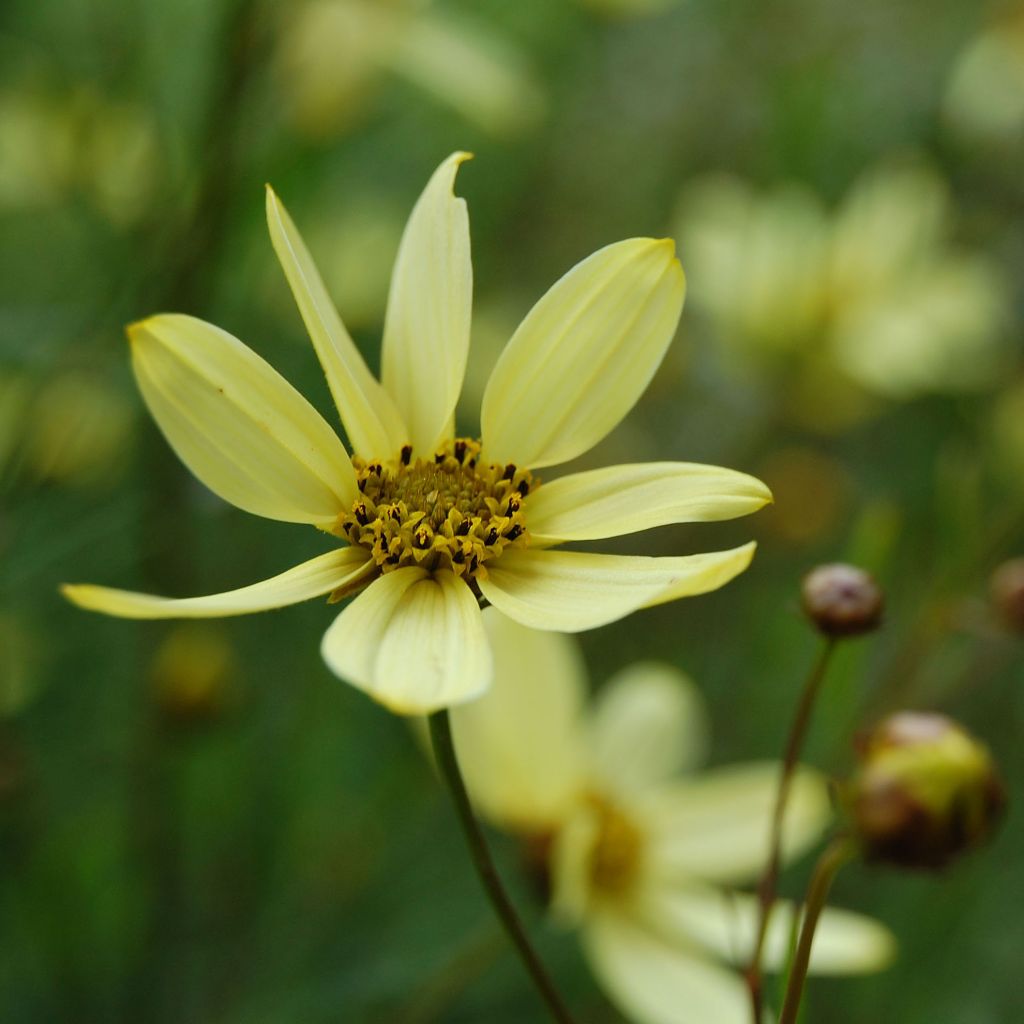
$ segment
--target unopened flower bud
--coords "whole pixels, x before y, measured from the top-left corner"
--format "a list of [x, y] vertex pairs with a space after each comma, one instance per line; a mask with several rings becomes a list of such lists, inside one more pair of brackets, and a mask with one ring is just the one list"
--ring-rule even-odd
[[166, 719], [181, 725], [217, 720], [235, 700], [235, 657], [229, 642], [221, 630], [213, 625], [188, 623], [177, 627], [166, 637], [156, 653], [151, 671], [151, 676], [155, 701]]
[[853, 636], [874, 630], [881, 621], [884, 601], [882, 592], [870, 574], [852, 565], [837, 563], [819, 566], [805, 576], [802, 585], [802, 604], [804, 612], [822, 634], [832, 637]]
[[861, 767], [847, 790], [849, 811], [866, 858], [909, 868], [939, 869], [965, 851], [989, 839], [1006, 805], [1004, 786], [987, 748], [951, 719], [933, 712], [900, 712], [884, 720], [862, 740]]
[[990, 591], [992, 603], [1005, 625], [1016, 632], [1024, 633], [1024, 558], [1016, 558], [1005, 562], [996, 569], [990, 581]]

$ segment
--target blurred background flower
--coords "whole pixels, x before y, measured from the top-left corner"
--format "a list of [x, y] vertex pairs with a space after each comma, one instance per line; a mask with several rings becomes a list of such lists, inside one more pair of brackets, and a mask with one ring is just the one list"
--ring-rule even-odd
[[719, 177], [694, 181], [683, 191], [677, 233], [687, 248], [692, 303], [702, 310], [735, 371], [755, 375], [759, 366], [799, 381], [794, 399], [805, 422], [825, 424], [839, 417], [861, 415], [872, 408], [866, 399], [850, 390], [851, 384], [875, 396], [900, 400], [929, 392], [959, 392], [991, 387], [1007, 365], [1006, 338], [1010, 315], [1008, 292], [992, 259], [978, 252], [957, 250], [950, 242], [950, 203], [947, 187], [934, 170], [918, 160], [899, 159], [871, 169], [857, 179], [833, 214], [808, 188], [791, 184], [762, 193], [735, 178]]

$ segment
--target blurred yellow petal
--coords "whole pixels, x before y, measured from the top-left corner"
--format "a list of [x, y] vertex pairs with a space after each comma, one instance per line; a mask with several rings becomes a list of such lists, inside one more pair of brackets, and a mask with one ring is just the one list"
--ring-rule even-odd
[[353, 600], [325, 633], [321, 653], [332, 671], [393, 711], [403, 714], [425, 714], [475, 697], [489, 686], [493, 673], [492, 657], [476, 599], [467, 585], [446, 570], [431, 575], [416, 566], [386, 572]]
[[[652, 878], [741, 883], [755, 879], [767, 863], [771, 820], [779, 780], [780, 764], [767, 762], [732, 766], [703, 773], [700, 778], [672, 783], [651, 794], [638, 810], [650, 830], [649, 873]], [[796, 857], [818, 840], [832, 816], [826, 781], [819, 773], [807, 768], [800, 768], [794, 773], [784, 825], [782, 849], [784, 861]]]
[[392, 398], [371, 374], [344, 325], [302, 238], [287, 211], [271, 187], [266, 188], [266, 210], [271, 239], [321, 363], [332, 395], [355, 453], [366, 459], [394, 457], [410, 439]]
[[515, 135], [534, 125], [544, 113], [545, 102], [543, 93], [523, 58], [521, 49], [507, 45], [498, 33], [485, 33], [465, 19], [457, 19], [438, 10], [436, 6], [427, 14], [410, 20], [404, 33], [394, 36], [394, 45], [380, 54], [392, 70], [443, 101], [493, 135]]
[[675, 332], [683, 304], [685, 281], [671, 241], [637, 238], [606, 246], [574, 267], [538, 301], [509, 341], [489, 380], [482, 406], [482, 438], [487, 459], [534, 468], [565, 462], [590, 449], [620, 422], [651, 381]]
[[694, 948], [682, 943], [672, 943], [623, 914], [606, 911], [596, 914], [587, 922], [582, 937], [584, 951], [594, 973], [619, 1009], [633, 1024], [748, 1024], [750, 1017], [750, 996], [738, 974], [709, 962]]
[[665, 462], [615, 466], [573, 474], [545, 483], [525, 499], [524, 508], [531, 537], [541, 543], [598, 539], [636, 532], [671, 523], [717, 521], [750, 514], [771, 501], [771, 491], [758, 479], [729, 469], [696, 464]]
[[586, 691], [585, 670], [576, 644], [560, 634], [527, 629], [491, 608], [484, 611], [483, 618], [495, 664], [493, 685], [482, 697], [452, 710], [452, 726], [461, 767], [474, 803], [494, 821], [516, 832], [542, 832], [558, 826], [570, 802], [580, 794], [585, 785], [581, 714]]
[[716, 590], [747, 568], [753, 553], [753, 544], [726, 551], [674, 557], [623, 556], [560, 551], [507, 549], [499, 559], [488, 565], [488, 576], [478, 580], [483, 595], [501, 612], [531, 628], [569, 632], [582, 631], [612, 622], [642, 607]]
[[372, 572], [376, 568], [363, 549], [343, 547], [326, 553], [267, 580], [232, 591], [197, 598], [176, 599], [85, 584], [64, 584], [61, 589], [64, 596], [82, 608], [120, 617], [144, 619], [221, 617], [273, 609], [327, 594]]
[[626, 797], [631, 792], [639, 793], [699, 764], [706, 754], [708, 726], [703, 699], [691, 680], [670, 665], [654, 662], [640, 662], [629, 666], [615, 675], [600, 692], [593, 710], [589, 733], [592, 770], [611, 791]]
[[[759, 917], [759, 902], [754, 895], [700, 887], [648, 886], [638, 897], [636, 905], [643, 918], [665, 933], [699, 944], [717, 956], [741, 968], [746, 966], [752, 953]], [[810, 970], [816, 974], [841, 975], [869, 973], [883, 969], [891, 963], [896, 951], [895, 937], [883, 924], [867, 916], [827, 906], [820, 919], [815, 934]], [[776, 904], [772, 910], [761, 963], [769, 973], [784, 970], [788, 961], [794, 929], [794, 905], [786, 900]]]
[[305, 399], [267, 363], [230, 334], [210, 324], [186, 315], [164, 314], [133, 324], [128, 330], [136, 379], [151, 413], [179, 457], [204, 484], [221, 497], [248, 512], [274, 519], [328, 526], [352, 503], [358, 493], [351, 461], [336, 434]]
[[461, 389], [468, 354], [472, 299], [472, 277], [468, 215], [465, 201], [453, 195], [454, 182], [459, 166], [471, 156], [459, 151], [446, 159], [432, 176], [412, 212], [402, 238], [392, 278], [384, 330], [381, 377], [405, 421], [416, 454], [429, 457], [441, 441], [449, 437], [448, 427]]

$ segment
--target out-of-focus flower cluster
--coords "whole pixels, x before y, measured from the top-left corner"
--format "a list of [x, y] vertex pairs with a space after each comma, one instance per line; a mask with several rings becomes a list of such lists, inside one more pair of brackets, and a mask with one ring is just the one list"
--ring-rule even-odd
[[954, 221], [949, 191], [938, 173], [920, 161], [907, 160], [881, 164], [860, 177], [833, 212], [810, 189], [791, 183], [761, 193], [737, 178], [718, 176], [694, 181], [683, 191], [677, 229], [690, 277], [691, 299], [735, 365], [797, 373], [794, 403], [806, 400], [808, 416], [822, 426], [865, 412], [865, 394], [901, 400], [927, 392], [957, 392], [991, 386], [1003, 367], [1008, 300], [998, 267], [985, 254], [956, 246], [950, 239]]
[[26, 209], [63, 202], [79, 195], [118, 227], [135, 223], [149, 206], [161, 179], [162, 165], [156, 125], [146, 108], [128, 99], [105, 97], [90, 85], [67, 89], [14, 87], [0, 94], [0, 210]]

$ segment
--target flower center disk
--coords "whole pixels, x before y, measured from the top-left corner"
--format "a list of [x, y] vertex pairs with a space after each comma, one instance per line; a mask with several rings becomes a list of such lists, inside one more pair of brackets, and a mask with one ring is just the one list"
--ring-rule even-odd
[[622, 895], [634, 884], [640, 870], [644, 846], [644, 838], [642, 832], [630, 818], [610, 801], [597, 794], [591, 794], [589, 800], [592, 809], [596, 816], [597, 829], [590, 862], [590, 881], [595, 889], [606, 894]]
[[468, 580], [486, 575], [485, 562], [500, 556], [509, 544], [525, 545], [527, 536], [522, 509], [522, 500], [538, 483], [527, 470], [510, 465], [480, 463], [480, 442], [462, 437], [445, 445], [430, 459], [411, 459], [411, 447], [405, 447], [395, 461], [367, 462], [353, 456], [360, 496], [350, 511], [340, 516], [336, 532], [353, 544], [367, 549], [384, 572], [414, 564], [430, 571], [447, 569]]

